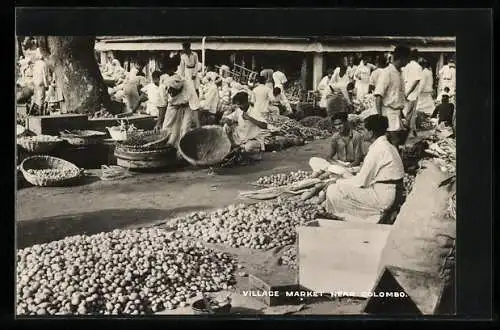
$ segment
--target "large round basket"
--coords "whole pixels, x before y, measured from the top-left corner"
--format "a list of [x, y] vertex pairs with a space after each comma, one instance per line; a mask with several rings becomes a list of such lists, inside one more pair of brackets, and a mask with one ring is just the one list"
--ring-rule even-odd
[[193, 165], [200, 166], [208, 166], [220, 163], [229, 153], [231, 149], [231, 143], [224, 129], [221, 126], [211, 125], [195, 129], [186, 133], [181, 139], [179, 145], [179, 151], [184, 159]]
[[89, 130], [75, 130], [73, 131], [61, 131], [60, 136], [70, 144], [77, 146], [83, 146], [103, 143], [105, 138], [107, 134], [102, 132]]
[[230, 313], [232, 306], [230, 303], [228, 303], [222, 306], [210, 309], [206, 306], [204, 299], [200, 299], [192, 303], [191, 307], [194, 313], [198, 315], [222, 314], [226, 314]]
[[31, 137], [27, 136], [17, 137], [17, 144], [21, 147], [26, 151], [32, 153], [45, 153], [51, 151], [63, 141], [59, 139], [55, 141], [44, 141], [36, 140]]
[[[33, 156], [25, 159], [19, 167], [26, 181], [36, 186], [67, 186], [76, 183], [81, 176], [82, 170], [75, 165], [65, 160], [59, 158], [48, 156]], [[31, 169], [35, 170], [50, 169], [71, 169], [76, 174], [60, 179], [51, 179], [42, 177], [28, 172]]]
[[176, 149], [170, 146], [160, 149], [145, 151], [135, 151], [118, 145], [115, 149], [114, 154], [117, 160], [117, 165], [123, 167], [130, 169], [156, 169], [165, 168], [169, 166], [177, 164], [177, 154]]

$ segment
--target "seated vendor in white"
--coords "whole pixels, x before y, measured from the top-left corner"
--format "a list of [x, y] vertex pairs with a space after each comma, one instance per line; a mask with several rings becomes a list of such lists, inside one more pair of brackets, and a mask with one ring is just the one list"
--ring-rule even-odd
[[254, 106], [249, 103], [248, 94], [245, 92], [238, 92], [233, 98], [233, 102], [237, 107], [235, 111], [228, 115], [226, 115], [220, 120], [224, 127], [233, 146], [241, 148], [245, 152], [251, 154], [260, 154], [264, 149], [265, 137], [267, 133], [267, 122], [259, 112], [254, 110]]
[[388, 118], [378, 114], [367, 117], [364, 122], [364, 129], [373, 142], [370, 146], [359, 173], [351, 178], [341, 179], [327, 188], [326, 206], [328, 214], [349, 221], [359, 221], [369, 223], [378, 223], [384, 211], [390, 208], [395, 201], [397, 188], [401, 185], [404, 174], [404, 169], [402, 161], [397, 149], [387, 140], [386, 133], [388, 126]]
[[330, 151], [328, 159], [330, 161], [341, 161], [345, 163], [348, 163], [352, 166], [359, 166], [363, 159], [363, 154], [362, 147], [363, 137], [357, 131], [353, 130], [348, 120], [348, 114], [345, 112], [337, 112], [332, 117], [333, 125], [335, 132], [332, 138]]

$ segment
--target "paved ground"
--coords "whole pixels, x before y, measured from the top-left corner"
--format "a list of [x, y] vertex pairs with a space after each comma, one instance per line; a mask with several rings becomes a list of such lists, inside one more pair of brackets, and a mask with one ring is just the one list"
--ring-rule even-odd
[[[45, 188], [31, 187], [19, 189], [17, 193], [16, 231], [17, 247], [21, 248], [40, 243], [61, 239], [67, 236], [79, 234], [93, 234], [105, 231], [148, 225], [176, 216], [193, 211], [222, 207], [235, 202], [239, 190], [255, 189], [249, 184], [259, 177], [273, 173], [294, 171], [300, 169], [309, 170], [308, 161], [311, 156], [325, 157], [328, 152], [329, 140], [317, 140], [300, 147], [291, 148], [281, 152], [265, 153], [263, 161], [252, 165], [221, 170], [213, 176], [205, 169], [184, 169], [176, 172], [140, 174], [117, 182], [101, 181], [96, 177], [89, 177], [86, 184], [71, 188]], [[276, 264], [276, 255], [268, 252], [245, 251], [240, 249], [234, 249], [228, 252], [236, 254], [249, 273], [270, 272], [293, 282], [295, 274], [287, 268]], [[311, 304], [297, 314], [360, 314], [362, 301], [346, 299]], [[238, 286], [242, 290], [246, 285], [246, 279], [240, 279]], [[252, 303], [244, 301], [245, 306]], [[247, 310], [258, 310], [254, 307]]]

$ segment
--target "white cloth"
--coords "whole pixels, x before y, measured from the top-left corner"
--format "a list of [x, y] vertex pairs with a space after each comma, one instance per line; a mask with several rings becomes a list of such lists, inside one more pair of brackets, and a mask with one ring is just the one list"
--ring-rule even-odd
[[381, 72], [384, 69], [380, 68], [376, 68], [375, 71], [374, 69], [370, 75], [369, 84], [375, 86], [377, 85], [377, 82]]
[[123, 88], [123, 92], [124, 96], [123, 100], [126, 106], [127, 112], [134, 111], [139, 106], [140, 102], [139, 87], [141, 90], [143, 86], [147, 85], [147, 81], [145, 77], [132, 74], [127, 80], [124, 84]]
[[331, 93], [331, 91], [329, 87], [330, 77], [329, 78], [328, 75], [322, 78], [318, 85], [317, 89], [321, 96], [321, 98], [319, 103], [319, 107], [322, 108], [326, 108], [326, 100], [327, 96]]
[[382, 103], [383, 107], [390, 108], [396, 110], [402, 110], [406, 104], [405, 97], [403, 78], [401, 72], [391, 63], [385, 68], [381, 71], [374, 93], [375, 97], [377, 95], [382, 97]]
[[[423, 77], [422, 68], [414, 59], [407, 64], [405, 71], [405, 93], [408, 93], [413, 84], [417, 81], [421, 81]], [[413, 101], [417, 100], [419, 93], [419, 86], [417, 85], [413, 91], [413, 92], [408, 95], [408, 100]]]
[[284, 73], [280, 71], [277, 71], [273, 73], [272, 76], [274, 82], [274, 86], [276, 87], [280, 87], [282, 90], [283, 92], [283, 87], [287, 82], [288, 81], [285, 74]]
[[159, 114], [158, 107], [167, 107], [167, 98], [166, 93], [165, 86], [161, 84], [158, 86], [153, 83], [150, 83], [143, 88], [142, 91], [147, 94], [148, 98], [146, 109], [147, 113], [153, 116], [157, 116]]
[[37, 59], [39, 60], [36, 60], [33, 66], [33, 82], [35, 86], [39, 86], [48, 87], [49, 85], [48, 73], [47, 66], [45, 61], [41, 59]]
[[274, 98], [273, 94], [271, 89], [264, 85], [260, 84], [253, 89], [253, 96], [254, 110], [259, 113], [262, 117], [266, 117], [266, 116], [269, 111], [269, 107], [270, 103]]
[[213, 114], [216, 114], [218, 107], [220, 98], [218, 89], [216, 85], [212, 80], [210, 83], [209, 81], [208, 87], [204, 95], [204, 99], [200, 101], [200, 108], [208, 111]]
[[355, 86], [357, 94], [356, 93], [358, 101], [359, 100], [363, 100], [363, 99], [368, 92], [369, 87], [370, 75], [370, 68], [362, 62], [358, 65], [354, 74], [355, 82]]
[[350, 100], [347, 91], [347, 85], [351, 82], [349, 74], [348, 69], [346, 71], [342, 77], [340, 75], [340, 67], [337, 67], [334, 71], [334, 72], [330, 81], [329, 86], [330, 91], [328, 92], [327, 97], [333, 93], [330, 88], [341, 91], [346, 100]]
[[455, 91], [456, 83], [456, 71], [455, 67], [451, 66], [448, 64], [443, 66], [439, 72], [439, 79], [440, 91], [442, 92], [445, 87], [446, 87], [450, 88], [450, 92], [454, 92]]
[[404, 176], [404, 169], [402, 161], [397, 149], [389, 142], [385, 136], [381, 136], [374, 141], [370, 146], [359, 173], [351, 178], [338, 180], [335, 184], [330, 185], [327, 190], [327, 211], [334, 214], [345, 218], [346, 221], [360, 221], [377, 223], [380, 219], [381, 213], [390, 207], [394, 202], [396, 195], [396, 186], [393, 184], [377, 183], [390, 180], [401, 180]]
[[199, 75], [198, 74], [200, 67], [197, 53], [191, 52], [190, 54], [182, 53], [180, 58], [180, 62], [178, 70], [179, 75], [185, 79], [193, 81], [195, 89], [199, 89], [200, 83]]
[[[245, 143], [251, 140], [257, 140], [261, 144], [262, 150], [264, 150], [265, 140], [265, 136], [267, 131], [260, 128], [248, 120], [243, 119], [243, 111], [238, 107], [234, 112], [224, 117], [238, 124], [234, 127], [231, 132], [231, 137], [235, 144], [240, 145]], [[257, 120], [262, 122], [266, 122], [266, 120], [254, 107], [250, 107], [247, 112], [249, 116]]]

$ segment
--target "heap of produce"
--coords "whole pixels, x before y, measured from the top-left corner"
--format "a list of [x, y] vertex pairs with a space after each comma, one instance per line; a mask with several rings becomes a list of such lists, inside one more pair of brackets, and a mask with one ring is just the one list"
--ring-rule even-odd
[[417, 128], [424, 130], [429, 130], [433, 129], [435, 125], [434, 124], [432, 121], [430, 116], [420, 111], [417, 113], [417, 117], [416, 122]]
[[114, 115], [109, 112], [106, 110], [103, 109], [89, 115], [89, 119], [93, 119], [108, 118], [117, 118], [117, 115]]
[[178, 231], [188, 237], [201, 238], [204, 242], [223, 244], [237, 248], [242, 247], [256, 249], [267, 249], [292, 244], [295, 240], [295, 227], [314, 219], [315, 215], [322, 209], [312, 201], [302, 201], [297, 198], [284, 199], [280, 197], [272, 200], [249, 205], [242, 204], [230, 206], [210, 212], [196, 212], [176, 220]]
[[80, 171], [75, 168], [65, 168], [61, 169], [57, 168], [58, 169], [28, 169], [27, 172], [32, 175], [43, 178], [53, 180], [60, 180], [68, 178], [72, 178], [78, 176], [80, 172]]
[[445, 139], [440, 139], [433, 143], [429, 145], [428, 149], [424, 150], [429, 154], [434, 156], [433, 160], [436, 164], [440, 166], [441, 171], [446, 172], [452, 175], [456, 173], [456, 143], [455, 139], [451, 138], [443, 138]]
[[298, 171], [287, 173], [283, 173], [273, 174], [268, 176], [260, 177], [256, 182], [256, 184], [271, 187], [275, 187], [288, 185], [302, 180], [310, 178], [311, 173], [303, 170], [298, 170]]
[[414, 185], [415, 177], [415, 175], [405, 173], [403, 180], [404, 185], [405, 189], [405, 196], [407, 196], [411, 193], [413, 185]]
[[96, 314], [100, 315], [141, 314], [148, 314], [185, 305], [187, 300], [202, 293], [230, 289], [234, 283], [233, 273], [236, 268], [235, 261], [226, 254], [216, 252], [206, 249], [199, 243], [171, 239], [168, 232], [160, 229], [143, 229], [139, 230], [120, 230], [88, 236], [80, 235], [65, 238], [65, 239], [18, 250], [17, 255], [17, 315], [75, 315]]
[[281, 265], [285, 265], [292, 269], [297, 269], [297, 253], [296, 246], [294, 245], [289, 247], [284, 250], [282, 255], [280, 258], [280, 263]]
[[120, 148], [137, 150], [144, 151], [149, 151], [162, 149], [167, 148], [168, 144], [166, 132], [146, 131], [144, 132], [140, 131], [135, 130], [127, 132], [127, 138], [123, 141], [121, 141], [117, 144]]
[[300, 120], [300, 124], [306, 127], [317, 127], [318, 123], [325, 118], [318, 116], [309, 116]]
[[297, 121], [285, 116], [277, 115], [279, 116], [273, 116], [269, 119], [268, 123], [274, 126], [279, 128], [282, 134], [290, 134], [302, 138], [306, 140], [312, 140], [327, 137], [331, 135], [330, 132], [310, 127], [306, 127], [302, 125]]

